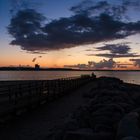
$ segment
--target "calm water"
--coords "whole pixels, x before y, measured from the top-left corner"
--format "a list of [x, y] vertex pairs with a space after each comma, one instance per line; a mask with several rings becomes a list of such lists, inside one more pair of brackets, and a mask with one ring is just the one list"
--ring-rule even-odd
[[[15, 80], [40, 80], [55, 79], [60, 78], [71, 77], [80, 76], [82, 74], [90, 74], [93, 72], [89, 71], [0, 71], [0, 81]], [[125, 81], [126, 82], [138, 84], [140, 84], [140, 72], [136, 71], [136, 72], [133, 71], [132, 73], [131, 71], [127, 72], [117, 71], [118, 72], [110, 71], [95, 71], [94, 73], [98, 76], [96, 77], [105, 76], [116, 77], [121, 79]]]

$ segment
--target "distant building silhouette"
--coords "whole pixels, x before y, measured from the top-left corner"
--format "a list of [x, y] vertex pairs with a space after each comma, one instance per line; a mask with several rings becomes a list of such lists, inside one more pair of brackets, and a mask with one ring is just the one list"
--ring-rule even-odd
[[40, 69], [40, 65], [39, 64], [35, 64], [35, 70], [39, 70]]

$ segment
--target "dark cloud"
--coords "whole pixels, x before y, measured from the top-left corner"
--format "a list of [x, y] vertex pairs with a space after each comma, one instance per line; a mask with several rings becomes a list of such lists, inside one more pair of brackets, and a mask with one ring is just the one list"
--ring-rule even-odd
[[115, 5], [111, 4], [107, 1], [98, 1], [100, 2], [86, 1], [87, 0], [84, 1], [77, 5], [72, 7], [70, 10], [77, 14], [81, 14], [81, 13], [85, 14], [89, 16], [97, 16], [101, 14], [101, 13], [105, 13], [105, 14], [113, 16], [115, 19], [119, 19], [124, 15], [127, 10], [127, 7], [131, 5], [127, 3], [126, 5], [126, 2], [124, 7], [124, 3], [122, 3], [119, 5]]
[[116, 58], [131, 57], [139, 57], [140, 55], [136, 53], [130, 53], [130, 48], [127, 44], [129, 43], [124, 43], [122, 44], [107, 44], [101, 47], [99, 47], [95, 48], [99, 51], [109, 51], [109, 53], [92, 54], [88, 54], [88, 56], [96, 56], [103, 57], [112, 58]]
[[103, 41], [107, 41], [109, 40], [122, 38], [127, 36], [131, 34], [130, 32], [120, 32], [125, 25], [123, 22], [115, 20], [110, 16], [106, 14], [102, 14], [98, 17], [91, 18], [84, 15], [76, 15], [72, 17], [68, 18], [62, 18], [58, 20], [52, 21], [51, 23], [47, 24], [45, 28], [44, 29], [48, 36], [47, 36], [49, 40], [51, 48], [49, 49], [53, 49], [66, 48], [73, 47], [77, 45], [91, 44]]
[[129, 60], [134, 62], [134, 66], [136, 66], [140, 68], [140, 59], [131, 59]]
[[81, 14], [81, 13], [92, 16], [95, 16], [100, 14], [103, 13], [113, 16], [115, 19], [128, 18], [126, 14], [130, 7], [131, 8], [133, 7], [136, 11], [136, 9], [139, 10], [140, 6], [140, 1], [138, 0], [132, 0], [134, 1], [126, 0], [122, 0], [120, 1], [118, 0], [118, 4], [109, 3], [109, 1], [104, 0], [97, 2], [90, 0], [85, 0], [83, 1], [79, 4], [75, 6], [73, 6], [70, 10], [74, 12], [76, 14]]
[[38, 56], [38, 57], [33, 58], [32, 62], [35, 62], [38, 58], [42, 58], [42, 56]]
[[13, 15], [15, 15], [18, 11], [22, 9], [23, 11], [23, 9], [27, 9], [31, 7], [35, 9], [37, 8], [37, 10], [40, 6], [44, 6], [42, 5], [46, 3], [45, 2], [41, 1], [34, 0], [36, 1], [30, 0], [31, 1], [27, 0], [9, 0], [11, 5], [10, 13]]
[[90, 0], [85, 0], [80, 3], [70, 8], [70, 10], [76, 14], [87, 13], [87, 10], [92, 4], [93, 6], [93, 2]]
[[33, 58], [32, 62], [35, 62], [37, 58]]
[[140, 8], [140, 1], [138, 0], [123, 0], [123, 5], [129, 7], [127, 6], [138, 8]]
[[97, 50], [104, 51], [106, 50], [111, 52], [113, 54], [126, 54], [130, 51], [130, 47], [128, 45], [124, 44], [106, 44], [105, 46], [99, 47], [98, 46]]
[[119, 58], [132, 57], [140, 57], [140, 55], [139, 55], [135, 53], [121, 54], [105, 53], [100, 53], [102, 54], [88, 54], [88, 56], [96, 56], [110, 58]]
[[[41, 22], [45, 20], [45, 17], [41, 15], [42, 14], [36, 12], [35, 10], [31, 9], [25, 9], [27, 10], [22, 10], [17, 13], [11, 20], [11, 22], [8, 27], [8, 32], [14, 37], [14, 41], [13, 39], [10, 44], [13, 45], [20, 45], [23, 50], [32, 51], [41, 50], [41, 47], [43, 43], [45, 38], [42, 38], [46, 35], [43, 35]], [[39, 46], [39, 42], [41, 43], [42, 40], [42, 44], [40, 44], [40, 48], [36, 49], [36, 46]]]
[[94, 50], [91, 49], [87, 49], [84, 51], [88, 51], [89, 52]]
[[[26, 9], [18, 11], [16, 15], [12, 17], [11, 21], [8, 27], [8, 32], [15, 38], [11, 41], [11, 45], [17, 45], [21, 46], [21, 49], [33, 52], [36, 51], [54, 50], [66, 48], [74, 47], [78, 45], [93, 44], [98, 42], [107, 41], [123, 38], [140, 32], [140, 22], [125, 22], [121, 20], [125, 10], [124, 4], [115, 6], [110, 4], [106, 1], [103, 1], [96, 3], [91, 4], [90, 1], [86, 2], [82, 3], [79, 7], [72, 7], [71, 9], [75, 14], [70, 17], [65, 18], [61, 18], [57, 20], [53, 20], [46, 24], [43, 22], [45, 18], [43, 15], [31, 9]], [[128, 6], [133, 4], [126, 1]]]

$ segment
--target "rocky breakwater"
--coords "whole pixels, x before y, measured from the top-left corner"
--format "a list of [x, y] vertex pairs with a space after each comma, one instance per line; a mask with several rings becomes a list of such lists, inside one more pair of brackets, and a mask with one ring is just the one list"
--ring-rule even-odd
[[62, 125], [53, 129], [49, 136], [47, 137], [48, 139], [59, 140], [140, 140], [140, 86], [131, 84], [124, 83], [124, 82], [116, 78], [102, 77], [101, 77], [93, 81], [93, 86], [89, 91], [89, 92], [84, 94], [83, 97], [86, 101], [86, 103], [71, 114], [69, 118], [66, 119]]

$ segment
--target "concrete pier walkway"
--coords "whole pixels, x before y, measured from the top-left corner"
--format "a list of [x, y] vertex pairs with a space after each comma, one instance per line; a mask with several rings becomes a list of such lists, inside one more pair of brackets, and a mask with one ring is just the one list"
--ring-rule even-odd
[[64, 122], [65, 118], [66, 118], [74, 111], [85, 102], [82, 96], [84, 92], [85, 93], [88, 92], [92, 87], [93, 83], [91, 81], [90, 83], [73, 92], [58, 99], [54, 101], [47, 104], [45, 104], [40, 107], [35, 109], [30, 112], [22, 114], [22, 115], [15, 119], [11, 122], [0, 127], [0, 140], [44, 140], [47, 138], [46, 137], [51, 129], [60, 125]]

